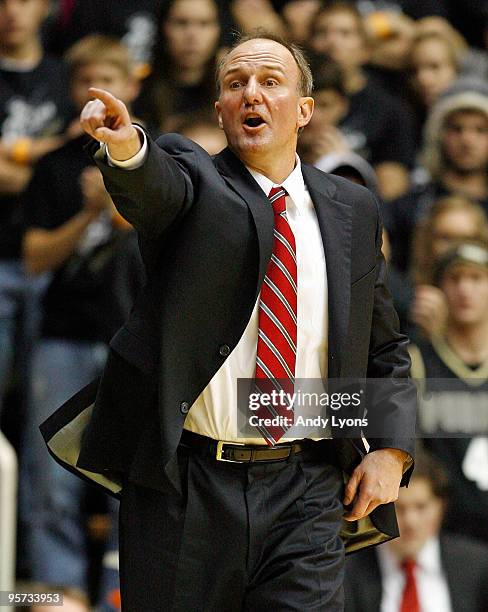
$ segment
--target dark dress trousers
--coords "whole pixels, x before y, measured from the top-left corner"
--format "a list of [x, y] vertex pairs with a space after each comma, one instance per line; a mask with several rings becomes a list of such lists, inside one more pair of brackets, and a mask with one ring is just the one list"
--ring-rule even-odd
[[[94, 141], [91, 149], [118, 210], [136, 227], [148, 279], [126, 324], [113, 339], [103, 378], [82, 390], [40, 427], [53, 457], [76, 474], [96, 482], [117, 496], [127, 485], [177, 498], [190, 483], [181, 473], [188, 468], [177, 452], [185, 418], [190, 408], [239, 341], [250, 318], [272, 251], [274, 215], [268, 199], [239, 159], [228, 148], [213, 158], [191, 141], [178, 135], [165, 135], [155, 143], [148, 137], [148, 156], [142, 167], [128, 171], [108, 166]], [[315, 208], [324, 245], [328, 284], [328, 377], [333, 378], [382, 378], [396, 380], [394, 389], [382, 403], [387, 406], [388, 429], [384, 436], [369, 439], [371, 449], [390, 447], [403, 449], [413, 456], [415, 392], [408, 379], [410, 365], [406, 337], [398, 332], [398, 322], [387, 287], [385, 262], [381, 254], [381, 226], [377, 203], [370, 191], [338, 177], [330, 176], [310, 166], [302, 165], [303, 176]], [[344, 524], [341, 532], [347, 553], [398, 536], [393, 504], [385, 504], [361, 521]], [[365, 453], [361, 439], [333, 439], [334, 463], [349, 473]], [[402, 478], [406, 485], [411, 469]]]

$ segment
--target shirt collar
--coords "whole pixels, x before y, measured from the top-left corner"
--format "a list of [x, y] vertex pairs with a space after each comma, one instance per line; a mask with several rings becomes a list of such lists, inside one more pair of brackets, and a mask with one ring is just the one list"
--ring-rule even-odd
[[251, 168], [247, 167], [247, 169], [267, 196], [273, 187], [281, 186], [286, 190], [290, 200], [296, 207], [299, 212], [303, 211], [305, 207], [305, 195], [307, 190], [304, 181], [301, 166], [300, 156], [296, 155], [296, 163], [294, 169], [286, 179], [280, 184], [275, 184], [267, 177]]
[[[433, 537], [427, 541], [419, 552], [416, 559], [416, 564], [424, 571], [433, 574], [438, 574], [442, 572], [442, 568], [440, 552], [440, 543], [438, 537]], [[383, 574], [388, 575], [401, 570], [401, 564], [388, 546], [379, 546], [377, 550], [379, 558], [380, 567]]]
[[417, 556], [417, 564], [424, 570], [430, 573], [437, 573], [441, 572], [441, 560], [439, 539], [436, 536], [427, 541]]

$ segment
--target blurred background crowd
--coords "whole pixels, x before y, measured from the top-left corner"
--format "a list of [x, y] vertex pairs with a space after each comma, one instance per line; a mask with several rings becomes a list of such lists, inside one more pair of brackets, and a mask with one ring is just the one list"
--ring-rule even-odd
[[[397, 505], [401, 539], [350, 558], [346, 568], [346, 610], [359, 612], [482, 611], [488, 607], [488, 437], [488, 270], [488, 2], [484, 0], [359, 0], [352, 2], [289, 0], [0, 0], [0, 417], [2, 444], [14, 447], [18, 462], [16, 578], [26, 588], [63, 590], [66, 611], [119, 610], [117, 572], [117, 502], [55, 465], [43, 443], [37, 426], [62, 403], [101, 372], [110, 339], [123, 322], [144, 277], [133, 229], [116, 213], [98, 170], [83, 149], [86, 142], [77, 118], [92, 86], [107, 89], [130, 106], [135, 120], [155, 136], [172, 130], [191, 138], [213, 155], [227, 145], [214, 117], [215, 65], [236, 34], [263, 28], [305, 47], [314, 73], [315, 113], [298, 140], [301, 160], [364, 185], [380, 195], [384, 225], [383, 248], [389, 267], [391, 288], [402, 328], [412, 337], [413, 372], [429, 399], [419, 405], [419, 459], [410, 487], [401, 491]], [[457, 392], [448, 392], [432, 382], [439, 379], [455, 381]]]

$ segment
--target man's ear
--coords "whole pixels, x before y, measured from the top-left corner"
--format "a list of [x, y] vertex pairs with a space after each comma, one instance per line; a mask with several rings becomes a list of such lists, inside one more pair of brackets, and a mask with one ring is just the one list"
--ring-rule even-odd
[[219, 128], [222, 129], [223, 129], [223, 124], [221, 110], [221, 106], [219, 101], [216, 101], [214, 106], [217, 114]]
[[305, 127], [309, 122], [312, 116], [314, 107], [314, 101], [312, 97], [302, 97], [299, 99], [298, 114], [298, 128]]

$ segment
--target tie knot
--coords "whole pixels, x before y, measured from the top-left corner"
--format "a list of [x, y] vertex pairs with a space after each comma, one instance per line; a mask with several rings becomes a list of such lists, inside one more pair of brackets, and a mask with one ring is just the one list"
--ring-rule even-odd
[[278, 187], [273, 187], [270, 192], [268, 196], [269, 200], [273, 207], [275, 216], [276, 215], [286, 211], [286, 190], [282, 186]]
[[415, 560], [413, 559], [405, 559], [402, 563], [402, 567], [404, 571], [407, 576], [412, 575], [413, 575], [415, 567], [417, 565]]

